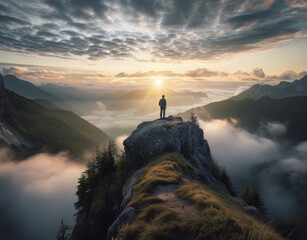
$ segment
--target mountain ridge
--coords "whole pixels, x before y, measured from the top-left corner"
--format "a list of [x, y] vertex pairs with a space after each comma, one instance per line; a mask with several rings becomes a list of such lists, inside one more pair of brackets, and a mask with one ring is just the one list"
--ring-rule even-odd
[[39, 87], [28, 81], [22, 80], [17, 77], [14, 75], [4, 75], [3, 77], [6, 88], [7, 89], [15, 93], [28, 99], [34, 100], [39, 99], [43, 99], [47, 100], [56, 105], [57, 105], [62, 108], [68, 110], [73, 110], [75, 109], [66, 102], [66, 101], [51, 93], [42, 89]]
[[[4, 80], [0, 74], [0, 83], [2, 82], [0, 91], [2, 99], [1, 103], [6, 103], [2, 112], [0, 138], [8, 145], [13, 144], [25, 155], [32, 155], [40, 152], [57, 153], [61, 151], [68, 151], [73, 156], [82, 159], [84, 152], [88, 150], [94, 150], [98, 146], [105, 144], [110, 138], [99, 129], [78, 116], [72, 112], [61, 109], [48, 109], [11, 91], [5, 89]], [[19, 142], [28, 144], [16, 144]], [[15, 137], [19, 141], [14, 141]], [[10, 135], [13, 139], [8, 138]], [[12, 133], [11, 135], [7, 133]]]
[[290, 97], [279, 99], [275, 99], [268, 96], [264, 96], [257, 100], [251, 99], [234, 100], [232, 98], [218, 102], [208, 104], [201, 107], [191, 109], [183, 113], [178, 115], [183, 117], [184, 119], [188, 119], [192, 111], [193, 112], [198, 115], [199, 118], [206, 121], [214, 120], [215, 119], [226, 120], [233, 124], [235, 118], [235, 125], [253, 133], [257, 132], [264, 125], [271, 122], [276, 123], [281, 123], [287, 128], [287, 132], [282, 137], [296, 142], [299, 141], [307, 141], [307, 127], [305, 123], [307, 120], [307, 113], [303, 110], [307, 105], [307, 96]]
[[248, 89], [237, 95], [231, 98], [232, 99], [237, 100], [241, 100], [247, 98], [255, 99], [255, 100], [260, 98], [264, 96], [269, 96], [276, 99], [279, 99], [287, 97], [302, 96], [307, 96], [307, 75], [305, 75], [305, 76], [298, 80], [292, 81], [294, 82], [289, 82], [283, 81], [276, 85], [272, 86], [273, 85], [263, 84], [265, 85], [258, 84], [254, 85]]

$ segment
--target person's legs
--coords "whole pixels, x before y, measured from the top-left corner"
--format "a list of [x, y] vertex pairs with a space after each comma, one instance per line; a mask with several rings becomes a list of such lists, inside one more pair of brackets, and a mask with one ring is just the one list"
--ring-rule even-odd
[[162, 118], [162, 112], [163, 108], [160, 108], [160, 118]]
[[165, 108], [163, 108], [163, 118], [165, 118]]

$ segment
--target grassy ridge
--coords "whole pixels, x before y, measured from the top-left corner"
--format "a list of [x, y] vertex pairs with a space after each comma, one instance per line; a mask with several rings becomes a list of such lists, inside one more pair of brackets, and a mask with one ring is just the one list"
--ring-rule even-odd
[[[260, 222], [245, 214], [242, 209], [244, 202], [231, 196], [225, 191], [218, 193], [207, 187], [198, 183], [193, 183], [186, 178], [195, 179], [195, 175], [190, 166], [181, 155], [174, 153], [168, 153], [159, 156], [152, 160], [148, 166], [143, 169], [141, 174], [132, 191], [132, 198], [129, 205], [135, 207], [137, 215], [133, 223], [129, 225], [122, 226], [117, 237], [118, 240], [122, 240], [173, 239], [237, 239], [277, 240], [282, 238], [268, 226]], [[153, 187], [168, 184], [180, 184], [181, 186], [174, 192], [178, 197], [188, 201], [195, 205], [198, 210], [197, 216], [187, 216], [183, 219], [179, 217], [177, 213], [171, 209], [159, 198], [151, 195]]]
[[93, 150], [97, 145], [100, 146], [104, 144], [108, 140], [108, 136], [99, 129], [71, 112], [63, 110], [55, 110], [47, 109], [32, 101], [24, 98], [12, 92], [7, 91], [7, 94], [9, 101], [6, 114], [4, 117], [6, 122], [7, 122], [35, 146], [33, 150], [34, 152], [43, 151], [54, 153], [62, 151], [69, 151], [70, 154], [81, 158], [85, 150]]
[[181, 186], [175, 193], [182, 198], [191, 200], [197, 207], [200, 212], [198, 216], [187, 222], [187, 227], [192, 234], [197, 239], [212, 239], [213, 235], [215, 239], [277, 239], [282, 239], [278, 234], [271, 230], [269, 226], [257, 221], [251, 217], [243, 213], [238, 205], [239, 201], [236, 201], [229, 196], [224, 195], [223, 197], [217, 195], [216, 193], [205, 186], [197, 184]]

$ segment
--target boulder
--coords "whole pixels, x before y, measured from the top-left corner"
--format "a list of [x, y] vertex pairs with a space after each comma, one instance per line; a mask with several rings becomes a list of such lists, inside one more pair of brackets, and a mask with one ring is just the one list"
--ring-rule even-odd
[[244, 209], [247, 214], [253, 217], [258, 220], [262, 221], [263, 219], [263, 218], [258, 209], [254, 206], [245, 206]]
[[149, 159], [156, 155], [167, 152], [174, 152], [182, 154], [191, 165], [209, 182], [213, 182], [214, 178], [211, 172], [211, 161], [209, 145], [204, 138], [203, 130], [196, 124], [191, 122], [183, 122], [180, 117], [171, 117], [141, 123], [137, 128], [124, 142], [126, 156], [128, 167], [136, 169], [145, 165]]

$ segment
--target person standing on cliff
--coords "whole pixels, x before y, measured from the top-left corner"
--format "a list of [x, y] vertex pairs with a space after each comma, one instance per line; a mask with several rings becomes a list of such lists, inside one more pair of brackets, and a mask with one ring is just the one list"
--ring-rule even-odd
[[160, 110], [160, 118], [163, 118], [161, 117], [165, 118], [166, 101], [165, 97], [163, 94], [162, 97], [159, 102]]

